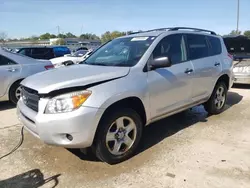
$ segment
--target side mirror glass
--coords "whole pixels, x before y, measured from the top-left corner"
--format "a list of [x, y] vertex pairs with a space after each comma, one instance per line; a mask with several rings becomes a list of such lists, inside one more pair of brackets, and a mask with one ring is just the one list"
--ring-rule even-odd
[[167, 57], [159, 57], [154, 59], [153, 59], [151, 63], [150, 64], [150, 69], [153, 70], [160, 68], [170, 67], [172, 65], [170, 59]]

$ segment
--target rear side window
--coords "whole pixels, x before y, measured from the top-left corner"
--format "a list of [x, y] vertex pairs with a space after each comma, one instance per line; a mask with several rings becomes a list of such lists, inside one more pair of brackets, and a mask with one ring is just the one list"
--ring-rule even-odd
[[217, 55], [221, 54], [222, 50], [220, 39], [215, 37], [207, 36], [208, 40], [210, 44], [210, 55]]
[[33, 58], [42, 59], [50, 59], [54, 57], [53, 54], [52, 49], [50, 48], [36, 48], [32, 49], [32, 56]]
[[4, 56], [0, 55], [0, 66], [9, 65], [17, 64], [15, 62]]
[[187, 36], [187, 43], [189, 54], [189, 59], [194, 60], [194, 59], [198, 59], [206, 57], [210, 56], [209, 55], [209, 50], [207, 40], [205, 35], [201, 35], [189, 34]]

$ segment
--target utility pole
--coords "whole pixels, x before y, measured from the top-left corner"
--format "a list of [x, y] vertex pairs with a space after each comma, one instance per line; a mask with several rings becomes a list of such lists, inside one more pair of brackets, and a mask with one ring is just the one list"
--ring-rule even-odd
[[57, 26], [58, 34], [59, 36], [60, 32], [60, 26]]
[[240, 7], [239, 9], [240, 5], [240, 0], [236, 0], [238, 1], [237, 6], [237, 25], [236, 32], [238, 35], [239, 29], [239, 13], [240, 9], [239, 11]]

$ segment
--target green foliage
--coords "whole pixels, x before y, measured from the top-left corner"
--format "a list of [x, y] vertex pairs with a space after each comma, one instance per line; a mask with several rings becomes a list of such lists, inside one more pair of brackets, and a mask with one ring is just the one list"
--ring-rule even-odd
[[249, 39], [250, 37], [250, 30], [246, 30], [244, 33], [244, 35], [248, 37]]
[[57, 37], [60, 38], [66, 38], [66, 35], [62, 34], [58, 34]]
[[73, 34], [69, 32], [65, 34], [66, 38], [75, 38], [77, 37]]
[[40, 39], [43, 40], [50, 39], [50, 35], [51, 37], [50, 33], [47, 33], [40, 35]]
[[108, 31], [106, 32], [102, 35], [101, 36], [101, 41], [104, 43], [114, 39], [118, 37], [120, 37], [126, 35], [126, 32], [114, 31], [112, 32]]
[[228, 34], [231, 35], [239, 35], [243, 32], [239, 31], [233, 30]]
[[82, 34], [81, 33], [80, 38], [90, 40], [100, 40], [100, 39], [97, 35], [89, 33], [84, 33], [86, 34]]

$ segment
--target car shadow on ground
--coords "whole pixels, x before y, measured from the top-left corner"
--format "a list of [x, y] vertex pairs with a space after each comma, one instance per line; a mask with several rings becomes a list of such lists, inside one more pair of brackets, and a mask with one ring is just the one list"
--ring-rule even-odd
[[[195, 124], [199, 122], [205, 122], [209, 121], [207, 119], [210, 115], [206, 112], [202, 104], [193, 108], [185, 111], [166, 118], [152, 124], [146, 127], [145, 127], [142, 140], [141, 145], [137, 153], [138, 154], [144, 151], [160, 142], [166, 138], [171, 136], [182, 130]], [[227, 103], [225, 109], [225, 111], [237, 104], [243, 99], [243, 97], [237, 93], [233, 92], [228, 92], [228, 96]]]
[[[135, 155], [145, 151], [151, 147], [152, 147], [166, 138], [171, 136], [182, 130], [199, 122], [204, 122], [208, 121], [207, 119], [209, 116], [202, 105], [193, 108], [185, 111], [166, 118], [151, 124], [151, 125], [145, 127], [141, 143]], [[227, 105], [226, 103], [225, 111], [237, 104], [241, 101], [243, 97], [237, 93], [229, 91], [228, 94]], [[68, 149], [71, 153], [75, 155], [82, 160], [93, 161], [99, 161], [88, 149], [87, 151], [87, 155], [81, 152], [77, 149]]]
[[42, 186], [48, 183], [52, 184], [51, 188], [52, 187], [56, 187], [59, 183], [58, 177], [61, 175], [59, 174], [56, 175], [45, 179], [43, 173], [38, 169], [34, 169], [29, 171], [15, 176], [5, 180], [0, 180], [0, 187], [13, 188], [37, 188]]
[[235, 84], [234, 83], [233, 88], [240, 89], [250, 89], [250, 84]]
[[0, 102], [0, 111], [11, 109], [16, 107], [17, 106], [12, 103], [8, 101], [3, 101], [5, 102]]

